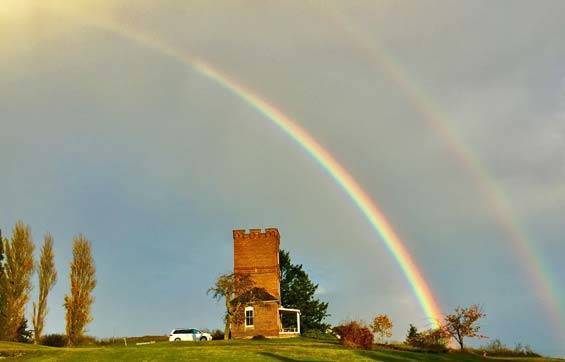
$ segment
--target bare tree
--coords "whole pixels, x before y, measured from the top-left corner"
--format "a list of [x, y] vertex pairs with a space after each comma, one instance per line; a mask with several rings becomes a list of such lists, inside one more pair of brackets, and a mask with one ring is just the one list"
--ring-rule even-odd
[[37, 304], [33, 302], [33, 316], [32, 320], [34, 328], [34, 342], [37, 343], [41, 338], [45, 319], [47, 312], [47, 303], [48, 295], [56, 282], [57, 278], [57, 273], [54, 262], [53, 241], [51, 234], [47, 233], [44, 238], [44, 241], [41, 250], [40, 260], [38, 266], [39, 291]]
[[459, 344], [461, 350], [464, 350], [464, 337], [485, 338], [479, 334], [480, 326], [477, 324], [478, 320], [486, 316], [479, 305], [476, 304], [466, 308], [462, 307], [457, 307], [454, 311], [454, 313], [446, 315], [444, 319], [445, 323], [443, 327], [444, 331]]
[[225, 318], [224, 340], [228, 340], [229, 338], [230, 327], [233, 322], [238, 323], [238, 317], [243, 313], [240, 313], [244, 304], [254, 302], [252, 294], [244, 301], [240, 299], [236, 299], [236, 297], [252, 291], [255, 284], [249, 274], [239, 274], [233, 273], [220, 275], [216, 280], [215, 284], [208, 290], [208, 294], [211, 294], [214, 299], [219, 300], [224, 299], [226, 308]]
[[13, 228], [11, 240], [6, 240], [5, 245], [5, 255], [6, 261], [4, 267], [4, 280], [2, 289], [5, 294], [5, 304], [3, 333], [6, 340], [16, 340], [19, 328], [25, 315], [25, 309], [26, 305], [29, 300], [29, 295], [32, 288], [31, 279], [34, 269], [34, 264], [33, 253], [35, 248], [32, 239], [30, 227], [19, 220]]
[[92, 293], [96, 285], [95, 273], [96, 271], [92, 253], [91, 242], [81, 234], [73, 238], [73, 259], [70, 265], [70, 294], [66, 294], [64, 305], [66, 309], [66, 332], [69, 345], [73, 346], [77, 344], [84, 333], [86, 325], [93, 320], [91, 313], [91, 307], [94, 301]]

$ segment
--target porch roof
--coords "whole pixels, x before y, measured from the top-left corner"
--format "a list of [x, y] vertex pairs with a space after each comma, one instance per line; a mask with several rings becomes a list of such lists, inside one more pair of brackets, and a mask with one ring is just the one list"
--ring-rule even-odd
[[298, 309], [291, 308], [279, 307], [279, 311], [282, 311], [293, 312], [299, 313], [302, 312]]

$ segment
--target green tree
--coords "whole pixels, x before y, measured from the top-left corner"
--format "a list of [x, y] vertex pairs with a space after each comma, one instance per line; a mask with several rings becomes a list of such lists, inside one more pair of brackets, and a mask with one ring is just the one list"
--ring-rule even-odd
[[32, 331], [28, 329], [28, 325], [27, 324], [28, 322], [26, 318], [23, 318], [20, 323], [17, 330], [15, 339], [17, 342], [24, 343], [30, 343], [32, 338]]
[[410, 324], [410, 325], [405, 341], [406, 344], [411, 345], [415, 345], [416, 342], [418, 338], [418, 331], [416, 327], [414, 325]]
[[[311, 281], [308, 275], [303, 269], [303, 265], [292, 264], [290, 256], [287, 251], [281, 250], [279, 256], [281, 279], [280, 287], [281, 291], [281, 302], [284, 307], [301, 309], [301, 330], [303, 333], [309, 330], [319, 330], [324, 331], [330, 326], [325, 322], [325, 318], [329, 316], [327, 312], [328, 304], [317, 299], [315, 294], [319, 286]], [[287, 324], [291, 321], [287, 320], [293, 316], [282, 315], [282, 320], [283, 324]]]

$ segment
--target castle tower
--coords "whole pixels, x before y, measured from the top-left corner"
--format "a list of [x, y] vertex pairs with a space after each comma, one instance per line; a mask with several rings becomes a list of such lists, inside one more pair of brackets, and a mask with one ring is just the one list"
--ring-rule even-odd
[[[280, 312], [281, 308], [279, 254], [280, 236], [277, 228], [267, 228], [264, 232], [260, 229], [240, 230], [233, 230], [234, 250], [234, 274], [249, 274], [255, 284], [252, 292], [255, 296], [254, 301], [247, 304], [244, 309], [240, 311], [241, 322], [235, 322], [231, 327], [232, 337], [237, 338], [250, 338], [257, 335], [261, 335], [269, 337], [281, 337], [281, 325]], [[246, 299], [246, 293], [235, 298]]]
[[263, 233], [261, 229], [250, 229], [248, 233], [244, 230], [233, 230], [234, 250], [234, 273], [249, 274], [255, 283], [255, 287], [262, 288], [280, 302], [280, 277], [279, 258], [280, 236], [278, 229], [274, 228], [267, 228]]

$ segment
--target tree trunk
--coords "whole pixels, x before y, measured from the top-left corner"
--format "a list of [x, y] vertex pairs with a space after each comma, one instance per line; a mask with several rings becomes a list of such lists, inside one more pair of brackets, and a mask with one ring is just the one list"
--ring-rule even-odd
[[226, 323], [224, 331], [224, 340], [228, 340], [229, 339], [230, 325], [230, 319], [229, 316], [226, 320]]
[[231, 321], [230, 304], [229, 299], [230, 298], [226, 297], [226, 322], [224, 332], [224, 340], [229, 340], [229, 336]]

